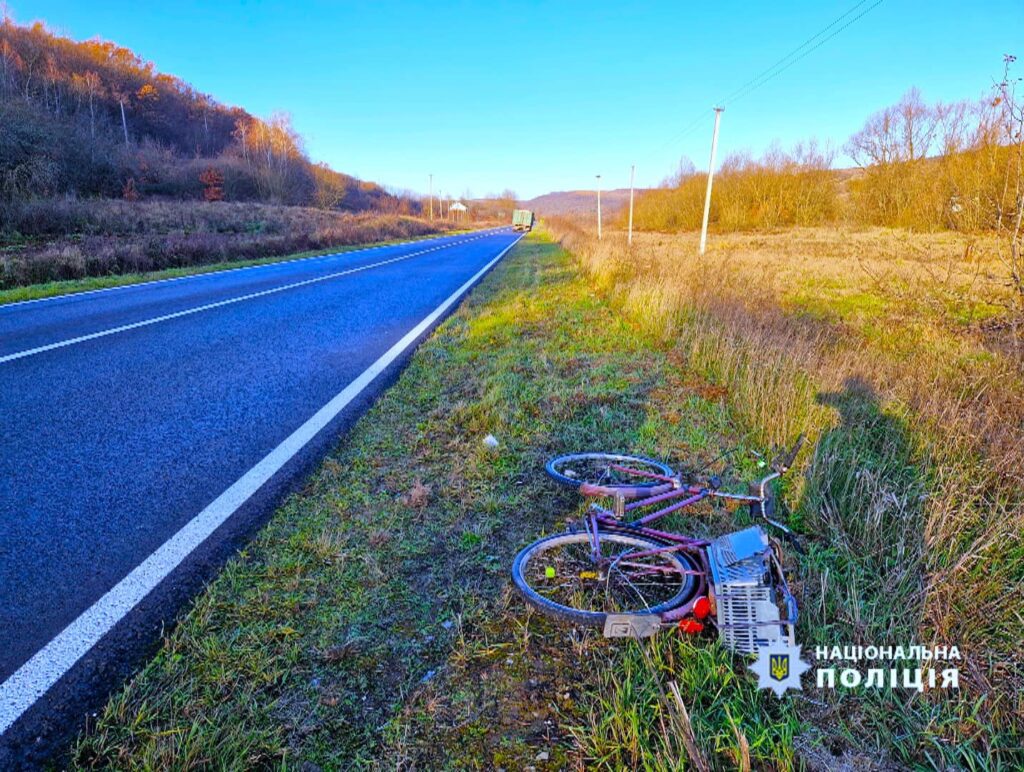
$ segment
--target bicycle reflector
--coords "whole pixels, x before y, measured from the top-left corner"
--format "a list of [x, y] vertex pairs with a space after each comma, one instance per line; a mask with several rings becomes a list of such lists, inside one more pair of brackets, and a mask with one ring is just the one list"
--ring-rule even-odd
[[709, 616], [711, 612], [711, 605], [709, 599], [705, 596], [701, 596], [694, 601], [693, 608], [693, 614], [696, 619], [702, 620]]
[[701, 622], [688, 618], [684, 618], [679, 621], [678, 628], [681, 632], [693, 635], [700, 633], [704, 630], [704, 626]]

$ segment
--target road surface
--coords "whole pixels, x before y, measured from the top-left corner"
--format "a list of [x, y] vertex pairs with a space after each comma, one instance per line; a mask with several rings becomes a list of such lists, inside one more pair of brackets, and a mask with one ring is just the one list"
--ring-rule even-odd
[[160, 628], [255, 526], [395, 374], [407, 353], [518, 238], [508, 229], [499, 229], [23, 303], [0, 307], [0, 734], [0, 767], [26, 763], [27, 744], [58, 744], [153, 645]]

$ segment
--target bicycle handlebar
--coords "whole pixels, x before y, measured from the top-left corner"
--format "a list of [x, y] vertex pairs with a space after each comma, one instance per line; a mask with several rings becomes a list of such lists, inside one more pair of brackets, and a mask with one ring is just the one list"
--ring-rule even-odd
[[801, 434], [791, 449], [785, 453], [776, 458], [771, 465], [773, 469], [781, 474], [787, 471], [792, 465], [806, 439], [806, 435]]

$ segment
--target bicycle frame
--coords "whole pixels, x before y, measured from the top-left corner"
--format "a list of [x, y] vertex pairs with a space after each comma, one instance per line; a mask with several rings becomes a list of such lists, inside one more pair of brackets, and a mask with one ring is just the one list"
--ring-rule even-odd
[[[600, 528], [623, 531], [667, 544], [662, 548], [631, 553], [630, 558], [639, 559], [665, 553], [682, 551], [697, 560], [700, 570], [682, 572], [697, 577], [699, 587], [688, 602], [658, 615], [663, 622], [678, 621], [692, 613], [695, 602], [708, 594], [708, 577], [710, 569], [704, 550], [711, 542], [649, 527], [647, 524], [711, 497], [758, 504], [763, 518], [789, 535], [790, 529], [768, 518], [765, 505], [769, 498], [766, 489], [769, 483], [781, 476], [781, 471], [774, 471], [757, 482], [757, 495], [728, 493], [713, 488], [681, 485], [678, 479], [616, 465], [617, 470], [640, 476], [669, 481], [673, 488], [666, 491], [660, 487], [654, 489], [626, 489], [625, 494], [638, 490], [646, 490], [651, 494], [625, 504], [626, 495], [620, 490], [615, 495], [615, 511], [610, 511], [593, 503], [584, 523], [591, 541], [592, 557], [596, 564], [601, 559]], [[797, 616], [795, 600], [790, 591], [777, 557], [773, 554], [771, 559], [787, 611], [787, 618], [773, 623], [795, 625]], [[668, 502], [668, 505], [630, 521], [624, 519], [628, 513]], [[660, 569], [644, 565], [645, 570], [674, 570], [669, 568]], [[603, 495], [606, 489], [599, 489]]]
[[[600, 496], [613, 495], [616, 508], [614, 515], [621, 520], [629, 511], [689, 495], [687, 499], [628, 523], [630, 526], [641, 525], [698, 502], [704, 498], [711, 497], [758, 505], [763, 519], [771, 525], [789, 536], [793, 534], [788, 527], [770, 518], [765, 505], [771, 498], [765, 491], [769, 483], [781, 477], [782, 471], [774, 471], [757, 482], [757, 495], [731, 493], [712, 488], [693, 486], [682, 486], [679, 479], [614, 464], [613, 469], [638, 476], [667, 481], [666, 485], [653, 488], [633, 488], [611, 489], [599, 486], [582, 485], [580, 489], [583, 495]], [[625, 499], [635, 499], [629, 504], [625, 504]]]

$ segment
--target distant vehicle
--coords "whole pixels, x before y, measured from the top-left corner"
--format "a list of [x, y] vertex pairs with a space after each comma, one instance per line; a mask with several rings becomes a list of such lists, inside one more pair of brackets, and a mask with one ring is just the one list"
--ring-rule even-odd
[[531, 231], [535, 221], [534, 213], [529, 210], [517, 209], [513, 211], [512, 222], [514, 231]]

